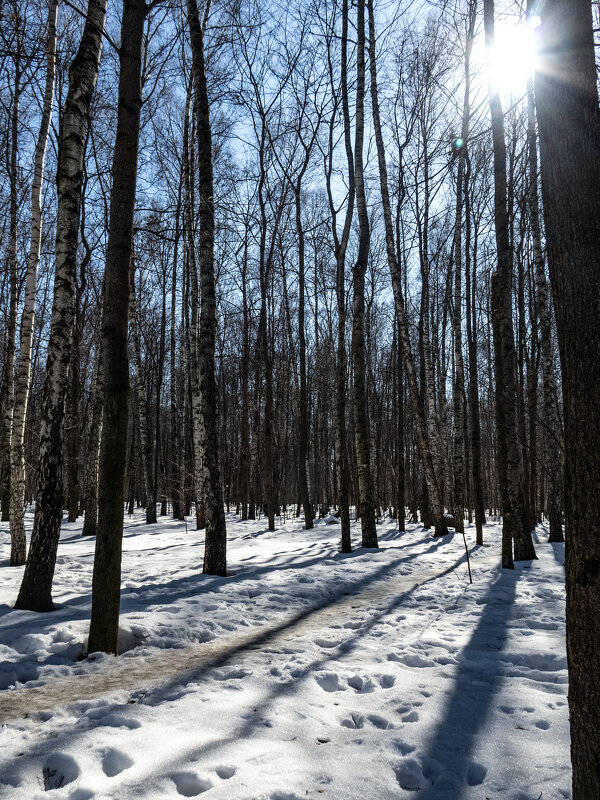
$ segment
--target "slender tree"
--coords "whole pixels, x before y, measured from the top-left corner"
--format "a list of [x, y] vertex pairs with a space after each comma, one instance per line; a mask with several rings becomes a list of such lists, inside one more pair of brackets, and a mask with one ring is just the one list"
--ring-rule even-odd
[[63, 115], [57, 172], [58, 203], [53, 304], [41, 417], [39, 477], [33, 533], [23, 579], [16, 604], [17, 608], [39, 611], [53, 611], [51, 592], [62, 515], [63, 487], [62, 467], [63, 463], [62, 430], [72, 341], [79, 218], [83, 172], [82, 167], [87, 133], [90, 105], [98, 74], [106, 11], [106, 0], [89, 0], [83, 33], [77, 54], [71, 65], [69, 85]]
[[358, 253], [353, 269], [354, 289], [352, 331], [353, 386], [354, 425], [359, 491], [362, 543], [363, 547], [377, 547], [373, 477], [371, 469], [371, 453], [368, 417], [366, 373], [365, 306], [365, 277], [368, 265], [370, 242], [370, 232], [365, 188], [363, 158], [364, 139], [365, 61], [365, 0], [357, 0], [357, 66], [354, 165], [356, 202], [359, 225], [359, 238]]
[[[494, 361], [499, 482], [502, 506], [503, 523], [502, 562], [504, 568], [513, 568], [513, 540], [515, 560], [527, 560], [536, 558], [524, 504], [522, 470], [517, 432], [516, 395], [516, 358], [512, 314], [512, 254], [510, 242], [507, 197], [506, 152], [503, 114], [499, 90], [491, 69], [488, 69], [488, 89], [491, 118], [494, 159], [494, 218], [496, 239], [497, 266], [492, 276], [492, 316], [494, 347]], [[490, 59], [493, 52], [495, 37], [494, 0], [484, 0], [484, 20], [487, 52]]]
[[200, 235], [198, 250], [198, 264], [200, 279], [201, 298], [198, 365], [200, 390], [203, 437], [204, 498], [206, 507], [205, 552], [203, 570], [207, 574], [226, 575], [226, 529], [219, 459], [218, 398], [215, 365], [216, 331], [217, 326], [216, 309], [216, 292], [214, 262], [214, 204], [211, 130], [204, 53], [204, 34], [200, 22], [196, 0], [187, 0], [187, 13], [192, 55], [192, 73], [198, 157]]
[[46, 48], [46, 78], [40, 127], [34, 155], [34, 166], [31, 195], [31, 234], [26, 276], [25, 294], [21, 322], [18, 372], [16, 378], [11, 440], [11, 498], [10, 503], [11, 565], [17, 566], [26, 563], [26, 545], [24, 521], [25, 471], [24, 439], [31, 375], [31, 361], [34, 325], [38, 267], [40, 258], [42, 227], [42, 214], [41, 201], [45, 156], [52, 112], [56, 66], [56, 23], [58, 0], [50, 0], [48, 10]]
[[369, 0], [369, 37], [371, 89], [375, 135], [377, 148], [381, 194], [385, 226], [386, 250], [391, 277], [400, 337], [409, 390], [416, 423], [416, 432], [423, 463], [428, 495], [434, 522], [436, 535], [443, 535], [448, 533], [434, 467], [424, 408], [420, 397], [410, 339], [408, 321], [396, 252], [388, 184], [387, 169], [380, 117], [375, 46], [376, 42], [375, 25], [372, 0]]

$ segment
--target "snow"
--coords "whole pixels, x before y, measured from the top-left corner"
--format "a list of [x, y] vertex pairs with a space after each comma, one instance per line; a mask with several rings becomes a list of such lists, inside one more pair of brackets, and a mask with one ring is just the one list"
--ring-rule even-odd
[[243, 522], [228, 514], [229, 577], [202, 576], [203, 534], [187, 524], [162, 518], [158, 525], [146, 526], [140, 512], [125, 522], [120, 657], [93, 654], [83, 661], [89, 616], [94, 541], [80, 537], [81, 523], [63, 524], [54, 587], [58, 610], [48, 615], [12, 610], [23, 568], [8, 568], [9, 542], [7, 522], [0, 527], [0, 798], [66, 798], [70, 800], [203, 797], [212, 800], [299, 800], [303, 798], [457, 800], [561, 800], [571, 797], [564, 620], [564, 546], [547, 544], [547, 531], [539, 525], [535, 538], [539, 560], [501, 571], [499, 524], [485, 526], [483, 547], [474, 547], [474, 528], [467, 526], [474, 583], [469, 586], [462, 536], [434, 539], [419, 525], [400, 535], [390, 519], [379, 525], [380, 550], [361, 550], [358, 527], [353, 526], [353, 554], [338, 553], [339, 523], [321, 522], [308, 532], [294, 519], [267, 533], [265, 520]]

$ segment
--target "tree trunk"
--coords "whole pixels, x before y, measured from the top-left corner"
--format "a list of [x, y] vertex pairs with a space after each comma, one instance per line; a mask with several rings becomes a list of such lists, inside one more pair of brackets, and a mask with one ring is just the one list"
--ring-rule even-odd
[[173, 519], [183, 521], [183, 508], [182, 483], [180, 465], [180, 455], [182, 447], [178, 401], [177, 370], [177, 352], [176, 319], [178, 258], [179, 251], [181, 200], [183, 178], [181, 174], [179, 184], [176, 217], [175, 222], [175, 236], [172, 271], [171, 288], [170, 319], [170, 420], [171, 445], [169, 479]]
[[116, 653], [118, 635], [126, 457], [128, 425], [129, 381], [127, 338], [131, 265], [133, 249], [133, 222], [136, 193], [138, 150], [141, 103], [141, 75], [143, 31], [147, 8], [144, 0], [124, 0], [121, 35], [117, 130], [113, 160], [113, 183], [111, 195], [110, 220], [105, 277], [105, 301], [103, 323], [103, 359], [104, 395], [98, 502], [99, 513], [92, 586], [92, 604], [88, 651]]
[[587, 0], [548, 0], [542, 10], [538, 64], [535, 80], [538, 117], [543, 200], [547, 248], [562, 368], [565, 430], [565, 465], [567, 654], [569, 666], [569, 701], [573, 771], [573, 800], [586, 800], [600, 796], [600, 648], [600, 542], [597, 519], [600, 506], [600, 359], [600, 213], [600, 117], [591, 5]]
[[239, 489], [242, 521], [246, 521], [248, 517], [250, 464], [251, 459], [250, 448], [249, 411], [249, 316], [247, 283], [246, 279], [248, 266], [248, 252], [249, 220], [247, 220], [244, 241], [244, 249], [242, 273], [242, 309], [243, 313], [241, 383], [242, 405], [241, 411], [240, 444]]
[[[506, 153], [504, 133], [504, 120], [498, 87], [493, 78], [491, 69], [488, 69], [488, 87], [494, 157], [494, 214], [497, 255], [497, 268], [492, 277], [492, 314], [494, 349], [494, 365], [496, 388], [496, 411], [498, 466], [503, 519], [502, 565], [506, 568], [513, 568], [512, 542], [514, 541], [514, 560], [528, 560], [536, 558], [524, 506], [522, 470], [517, 433], [516, 392], [516, 360], [512, 314], [512, 256], [510, 244], [507, 202]], [[484, 0], [484, 20], [487, 52], [489, 58], [494, 46], [494, 0]]]
[[455, 528], [457, 532], [464, 533], [465, 484], [464, 431], [464, 371], [462, 347], [462, 287], [463, 249], [462, 235], [463, 209], [463, 187], [465, 167], [465, 153], [469, 136], [470, 118], [470, 59], [474, 34], [476, 6], [472, 1], [469, 8], [469, 19], [464, 58], [465, 72], [465, 87], [460, 141], [456, 143], [458, 153], [454, 239], [453, 243], [455, 268], [453, 329], [455, 368], [455, 379], [453, 387], [453, 406], [454, 426], [453, 449], [454, 483], [454, 508]]
[[369, 2], [369, 40], [371, 64], [371, 89], [373, 112], [373, 119], [377, 149], [380, 182], [386, 237], [386, 251], [392, 282], [397, 319], [408, 384], [416, 426], [417, 438], [422, 457], [426, 484], [433, 515], [436, 535], [448, 534], [434, 468], [424, 409], [420, 398], [410, 339], [408, 322], [395, 246], [384, 145], [381, 127], [379, 107], [376, 64], [374, 16], [372, 2]]
[[135, 371], [135, 395], [137, 404], [139, 424], [140, 456], [146, 501], [146, 524], [153, 524], [157, 523], [155, 487], [153, 480], [150, 459], [147, 402], [143, 379], [141, 355], [141, 345], [140, 324], [141, 312], [136, 298], [135, 279], [135, 270], [133, 265], [132, 244], [131, 245], [131, 252], [129, 298], [131, 311], [131, 336], [133, 344]]
[[46, 53], [46, 79], [40, 127], [34, 155], [34, 166], [31, 195], [31, 234], [26, 277], [25, 295], [21, 323], [18, 372], [16, 378], [11, 440], [11, 496], [10, 501], [11, 565], [16, 566], [24, 564], [26, 559], [26, 544], [24, 520], [25, 492], [25, 463], [24, 438], [31, 377], [32, 346], [35, 321], [35, 311], [37, 276], [41, 250], [42, 216], [41, 199], [45, 157], [53, 104], [56, 64], [56, 23], [58, 0], [50, 0], [48, 10]]
[[192, 72], [194, 91], [198, 154], [200, 235], [198, 250], [198, 265], [200, 278], [201, 300], [199, 340], [199, 381], [203, 435], [204, 497], [206, 508], [205, 550], [203, 572], [209, 574], [226, 575], [226, 529], [219, 461], [218, 398], [215, 365], [215, 354], [217, 325], [216, 310], [216, 290], [214, 266], [214, 209], [212, 155], [212, 145], [204, 54], [203, 30], [200, 24], [196, 0], [187, 0], [188, 18], [192, 56]]
[[357, 259], [353, 268], [354, 287], [352, 337], [354, 426], [356, 454], [357, 461], [362, 539], [362, 547], [378, 548], [376, 526], [373, 478], [371, 469], [370, 436], [367, 408], [365, 317], [365, 277], [368, 265], [370, 242], [370, 234], [364, 182], [363, 159], [364, 131], [365, 61], [365, 0], [357, 0], [357, 74], [354, 159], [356, 202], [359, 224], [359, 242]]
[[327, 190], [330, 209], [332, 216], [332, 229], [336, 262], [336, 294], [337, 316], [336, 370], [335, 444], [338, 497], [338, 505], [341, 527], [341, 551], [347, 553], [352, 551], [350, 528], [349, 495], [350, 473], [348, 459], [348, 448], [346, 422], [346, 394], [347, 390], [346, 371], [347, 364], [345, 335], [347, 314], [345, 295], [345, 258], [352, 224], [355, 196], [354, 159], [352, 148], [347, 73], [348, 7], [348, 0], [343, 0], [341, 48], [341, 84], [344, 127], [344, 140], [348, 171], [348, 198], [342, 236], [340, 241], [336, 226], [336, 210], [331, 187], [331, 178], [333, 170], [333, 126], [336, 115], [332, 116], [329, 135], [330, 148], [327, 175]]
[[82, 536], [95, 536], [97, 532], [98, 512], [98, 490], [99, 468], [100, 446], [102, 430], [103, 400], [104, 387], [103, 382], [103, 355], [102, 340], [98, 344], [95, 375], [94, 390], [92, 402], [92, 412], [89, 437], [88, 438], [88, 451], [85, 486], [85, 512]]
[[528, 116], [529, 204], [535, 273], [536, 297], [536, 314], [540, 328], [541, 365], [543, 387], [543, 414], [545, 426], [546, 450], [546, 471], [550, 484], [548, 495], [549, 542], [564, 542], [561, 507], [563, 462], [563, 434], [561, 420], [558, 411], [558, 397], [554, 372], [550, 310], [548, 302], [548, 291], [541, 238], [539, 211], [537, 140], [535, 122], [535, 106], [533, 84], [531, 79], [528, 85]]
[[[9, 222], [8, 265], [10, 294], [7, 325], [6, 360], [4, 365], [2, 430], [0, 437], [0, 487], [2, 506], [2, 521], [10, 521], [10, 480], [11, 466], [10, 456], [11, 436], [15, 395], [15, 358], [19, 288], [17, 261], [17, 247], [18, 177], [19, 168], [18, 159], [18, 139], [20, 100], [22, 88], [21, 81], [23, 73], [21, 61], [23, 56], [21, 35], [17, 32], [14, 55], [14, 79], [10, 112], [10, 135], [7, 142], [9, 182]], [[15, 15], [15, 26], [19, 26], [21, 20]]]
[[482, 459], [481, 450], [481, 432], [478, 381], [477, 333], [476, 288], [477, 275], [476, 264], [476, 245], [471, 259], [471, 215], [470, 178], [471, 171], [470, 160], [467, 151], [464, 181], [465, 215], [465, 250], [466, 326], [468, 347], [469, 369], [468, 389], [469, 407], [469, 427], [471, 450], [471, 460], [476, 532], [476, 545], [483, 545], [483, 526], [486, 522], [483, 495]]
[[53, 611], [51, 592], [62, 514], [63, 487], [62, 464], [62, 431], [73, 327], [77, 242], [82, 180], [82, 165], [86, 141], [90, 104], [98, 73], [106, 10], [106, 0], [89, 0], [85, 24], [79, 49], [70, 69], [70, 80], [63, 115], [57, 172], [58, 201], [54, 293], [41, 419], [39, 477], [33, 533], [24, 575], [16, 604], [16, 608], [40, 611]]
[[[302, 172], [298, 178], [294, 188], [295, 200], [295, 213], [296, 231], [298, 239], [298, 268], [299, 272], [298, 285], [299, 298], [298, 303], [299, 359], [300, 376], [299, 399], [298, 475], [299, 492], [304, 512], [305, 524], [305, 529], [313, 529], [313, 509], [309, 492], [307, 473], [307, 459], [309, 432], [308, 415], [308, 397], [306, 357], [305, 308], [305, 240], [301, 214], [301, 188]], [[308, 155], [305, 163], [308, 167]]]

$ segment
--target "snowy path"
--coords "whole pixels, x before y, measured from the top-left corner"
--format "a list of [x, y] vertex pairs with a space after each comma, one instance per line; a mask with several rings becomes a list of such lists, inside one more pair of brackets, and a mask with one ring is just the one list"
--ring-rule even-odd
[[[359, 627], [354, 623], [356, 606], [350, 604], [355, 601], [376, 601], [393, 596], [393, 605], [397, 605], [406, 594], [454, 569], [450, 567], [442, 574], [432, 571], [419, 574], [419, 580], [403, 576], [379, 580], [377, 585], [353, 592], [345, 591], [341, 597], [307, 609], [276, 624], [263, 626], [252, 632], [223, 637], [218, 640], [190, 646], [176, 650], [161, 650], [141, 662], [108, 661], [97, 672], [53, 678], [44, 686], [20, 689], [0, 695], [0, 724], [26, 715], [49, 710], [57, 706], [94, 698], [113, 691], [144, 691], [148, 685], [156, 686], [167, 681], [187, 683], [200, 677], [212, 669], [238, 663], [247, 651], [261, 651], [266, 658], [271, 651], [265, 649], [300, 641], [303, 636], [314, 636], [316, 642], [329, 653], [323, 661], [335, 660], [336, 655], [351, 647], [356, 635], [354, 631], [372, 627], [383, 615], [381, 611], [371, 615]], [[354, 632], [346, 640], [334, 641], [326, 638], [332, 620], [336, 620], [342, 628]]]
[[[391, 525], [380, 526], [380, 551], [357, 550], [347, 557], [337, 553], [338, 526], [319, 525], [309, 534], [293, 523], [270, 535], [259, 524], [229, 520], [231, 578], [221, 579], [197, 574], [202, 542], [178, 523], [167, 522], [151, 530], [135, 519], [125, 540], [122, 627], [124, 654], [117, 659], [105, 656], [78, 662], [87, 629], [92, 548], [68, 525], [61, 544], [56, 597], [63, 607], [52, 615], [34, 615], [9, 609], [21, 572], [2, 566], [0, 684], [0, 798], [60, 797], [75, 800], [206, 796], [207, 800], [297, 800], [304, 797], [458, 799], [557, 800], [570, 796], [561, 548], [539, 543], [540, 561], [509, 574], [498, 569], [498, 529], [488, 525], [485, 548], [473, 548], [474, 586], [468, 586], [461, 538], [433, 540], [418, 526], [399, 537]], [[7, 540], [0, 534], [3, 556]]]

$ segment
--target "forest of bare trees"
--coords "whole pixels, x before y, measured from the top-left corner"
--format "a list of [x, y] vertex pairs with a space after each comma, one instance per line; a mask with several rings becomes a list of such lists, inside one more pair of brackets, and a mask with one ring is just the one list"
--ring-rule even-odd
[[[378, 548], [377, 520], [420, 523], [438, 537], [474, 524], [472, 546], [484, 544], [486, 517], [502, 519], [501, 567], [536, 559], [532, 531], [545, 519], [553, 542], [566, 540], [567, 620], [575, 800], [600, 797], [600, 540], [598, 535], [600, 383], [600, 125], [594, 36], [598, 28], [597, 5], [585, 0], [446, 2], [224, 2], [107, 1], [5, 0], [0, 10], [0, 208], [0, 507], [11, 533], [11, 566], [25, 566], [17, 609], [52, 611], [52, 583], [62, 520], [84, 516], [83, 536], [96, 536], [89, 651], [117, 652], [123, 518], [143, 506], [149, 526], [166, 516], [181, 520], [192, 514], [205, 535], [204, 573], [227, 575], [226, 511], [246, 520], [262, 517], [270, 531], [293, 513], [310, 529], [315, 519], [335, 512], [341, 522], [340, 550], [350, 552], [350, 521], [359, 520], [363, 547]], [[505, 26], [526, 28], [538, 42], [538, 59], [513, 82], [503, 81], [498, 40]], [[25, 536], [25, 508], [36, 506], [31, 538]]]

